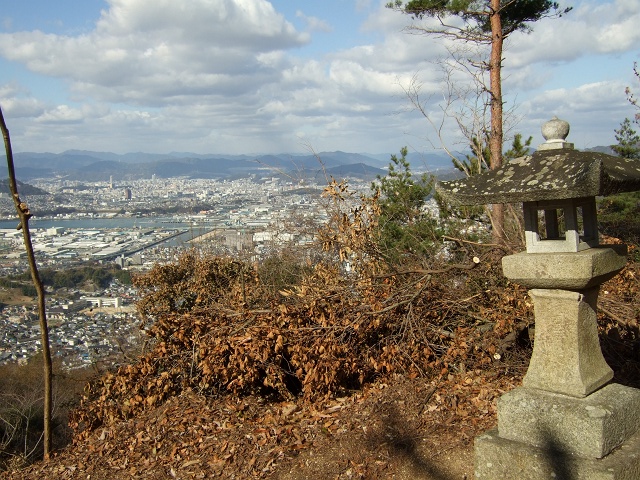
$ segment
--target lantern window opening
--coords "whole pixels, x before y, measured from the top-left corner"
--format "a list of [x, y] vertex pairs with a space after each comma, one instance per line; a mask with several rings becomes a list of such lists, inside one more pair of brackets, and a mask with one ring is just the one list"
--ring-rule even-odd
[[528, 253], [547, 252], [575, 252], [597, 246], [598, 240], [595, 199], [594, 196], [576, 199], [524, 202], [525, 234]]

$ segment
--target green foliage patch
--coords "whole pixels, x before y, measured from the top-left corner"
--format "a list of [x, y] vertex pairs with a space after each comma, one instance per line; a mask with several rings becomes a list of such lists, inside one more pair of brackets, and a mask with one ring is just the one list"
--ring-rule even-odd
[[[131, 285], [131, 276], [129, 271], [123, 270], [116, 266], [105, 267], [103, 266], [84, 266], [82, 267], [72, 268], [61, 270], [47, 268], [40, 270], [39, 274], [44, 285], [55, 288], [78, 288], [89, 283], [94, 285], [98, 288], [107, 288], [114, 279], [123, 284]], [[11, 282], [14, 280], [25, 282], [31, 281], [31, 277], [29, 272], [25, 272], [24, 274], [13, 277], [7, 281]]]

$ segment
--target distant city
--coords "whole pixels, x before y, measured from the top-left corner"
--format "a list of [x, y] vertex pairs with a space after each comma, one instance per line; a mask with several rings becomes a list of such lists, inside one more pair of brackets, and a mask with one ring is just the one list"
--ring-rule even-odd
[[[125, 185], [118, 185], [112, 180], [79, 185], [78, 181], [38, 179], [30, 184], [46, 194], [23, 196], [34, 215], [30, 222], [35, 250], [41, 264], [53, 266], [93, 261], [115, 261], [122, 267], [137, 265], [148, 266], [162, 259], [152, 252], [163, 251], [168, 246], [181, 246], [206, 243], [217, 244], [220, 252], [252, 251], [258, 256], [268, 243], [296, 241], [288, 226], [293, 223], [321, 222], [326, 218], [320, 197], [324, 185], [275, 177], [257, 180], [252, 177], [230, 180], [173, 178], [160, 180], [153, 175], [151, 179], [130, 181]], [[5, 261], [21, 260], [25, 255], [21, 232], [15, 228], [17, 223], [13, 202], [8, 193], [0, 196], [0, 251]], [[354, 189], [369, 189], [369, 182], [356, 181], [351, 184]]]

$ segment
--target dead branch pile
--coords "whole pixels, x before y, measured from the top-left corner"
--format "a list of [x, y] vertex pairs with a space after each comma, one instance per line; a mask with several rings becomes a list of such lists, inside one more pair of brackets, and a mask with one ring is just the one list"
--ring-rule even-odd
[[[242, 303], [242, 282], [247, 292], [260, 291], [258, 275], [250, 279], [226, 278], [224, 296], [211, 292], [218, 277], [202, 278], [207, 271], [202, 264], [229, 271], [231, 263], [223, 259], [196, 259], [188, 253], [179, 264], [195, 266], [189, 276], [175, 283], [171, 293], [160, 288], [151, 295], [163, 295], [167, 305], [166, 312], [153, 308], [155, 320], [148, 331], [153, 340], [150, 350], [135, 363], [106, 375], [88, 387], [83, 406], [75, 412], [71, 425], [78, 430], [88, 430], [136, 415], [149, 407], [160, 405], [168, 398], [187, 390], [209, 395], [232, 393], [238, 395], [258, 394], [289, 398], [301, 395], [311, 403], [357, 389], [383, 375], [399, 372], [414, 376], [430, 376], [488, 365], [501, 358], [501, 339], [512, 330], [517, 321], [528, 322], [529, 315], [523, 290], [504, 284], [498, 291], [493, 284], [477, 292], [478, 281], [466, 272], [457, 279], [428, 280], [423, 273], [391, 278], [359, 290], [347, 288], [338, 281], [339, 274], [323, 265], [317, 265], [303, 284], [286, 292], [268, 308], [251, 308], [251, 297]], [[195, 306], [186, 312], [172, 310], [169, 305], [179, 303], [185, 290], [196, 294]], [[156, 267], [138, 283], [168, 275], [176, 266]], [[476, 277], [491, 273], [478, 270]], [[187, 289], [189, 282], [201, 287]]]

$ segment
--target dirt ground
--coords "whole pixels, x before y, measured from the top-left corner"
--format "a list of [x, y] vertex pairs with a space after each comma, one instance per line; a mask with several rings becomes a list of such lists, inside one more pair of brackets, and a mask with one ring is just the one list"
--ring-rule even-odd
[[335, 420], [345, 424], [339, 434], [318, 443], [317, 448], [304, 451], [282, 463], [272, 477], [284, 480], [361, 478], [388, 479], [462, 480], [473, 477], [473, 464], [472, 441], [476, 431], [472, 424], [465, 424], [459, 428], [454, 425], [447, 425], [446, 416], [435, 409], [435, 403], [429, 403], [436, 391], [433, 385], [420, 380], [397, 379], [391, 385], [381, 384], [365, 398], [345, 410], [341, 418]]
[[[439, 382], [397, 376], [385, 383], [380, 382], [367, 390], [337, 399], [319, 409], [299, 402], [271, 403], [260, 397], [230, 398], [205, 398], [193, 392], [174, 397], [158, 408], [147, 412], [143, 416], [105, 428], [99, 428], [85, 439], [56, 454], [52, 460], [0, 475], [4, 479], [35, 479], [48, 478], [105, 480], [110, 479], [218, 478], [239, 479], [268, 478], [287, 480], [318, 479], [396, 479], [461, 480], [473, 478], [473, 437], [495, 424], [495, 398], [490, 396], [480, 403], [477, 386], [468, 381], [468, 390], [457, 388], [459, 377]], [[515, 378], [507, 381], [496, 379], [497, 390], [513, 387]]]

